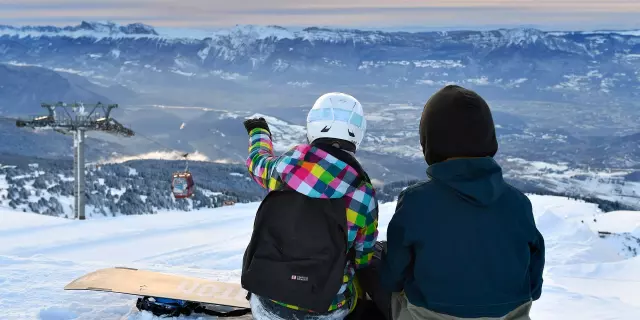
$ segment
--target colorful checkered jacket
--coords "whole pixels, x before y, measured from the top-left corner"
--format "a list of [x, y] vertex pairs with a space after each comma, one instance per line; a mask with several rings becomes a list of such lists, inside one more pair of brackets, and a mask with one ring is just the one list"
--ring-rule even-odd
[[[343, 284], [329, 309], [331, 311], [350, 303], [349, 299], [354, 296], [353, 280], [356, 269], [367, 267], [371, 262], [378, 233], [378, 208], [373, 187], [369, 182], [363, 182], [359, 185], [355, 185], [357, 172], [353, 167], [315, 146], [304, 144], [298, 145], [280, 156], [274, 156], [272, 141], [268, 131], [260, 128], [256, 128], [250, 131], [249, 155], [246, 163], [250, 174], [254, 180], [269, 191], [279, 189], [283, 182], [293, 189], [310, 197], [319, 198], [338, 198], [345, 197], [347, 205], [346, 212], [349, 247], [355, 248], [355, 265], [349, 262], [345, 268]], [[301, 310], [295, 306], [275, 302], [293, 309]]]

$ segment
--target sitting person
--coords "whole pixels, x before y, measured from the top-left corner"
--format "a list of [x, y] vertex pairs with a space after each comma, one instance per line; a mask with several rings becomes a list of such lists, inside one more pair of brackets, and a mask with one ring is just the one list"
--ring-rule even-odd
[[253, 318], [258, 320], [307, 319], [320, 320], [324, 319], [343, 320], [354, 310], [357, 299], [354, 282], [356, 271], [368, 267], [373, 257], [378, 230], [378, 208], [373, 185], [354, 156], [366, 132], [366, 122], [361, 104], [352, 96], [341, 93], [329, 93], [320, 97], [309, 112], [307, 120], [307, 143], [300, 144], [280, 156], [274, 155], [271, 132], [265, 118], [249, 119], [243, 123], [250, 137], [247, 165], [250, 174], [257, 183], [270, 191], [261, 204], [255, 219], [253, 235], [245, 254], [242, 276], [242, 286], [249, 291]]
[[382, 255], [380, 280], [384, 288], [393, 293], [391, 304], [392, 318], [401, 320], [452, 319], [470, 319], [474, 318], [516, 320], [528, 320], [532, 302], [540, 298], [543, 280], [542, 276], [545, 259], [544, 239], [536, 227], [530, 201], [525, 195], [505, 182], [501, 168], [493, 158], [498, 148], [493, 119], [488, 105], [477, 93], [458, 86], [448, 85], [433, 95], [425, 105], [420, 123], [419, 133], [424, 156], [428, 166], [427, 173], [429, 180], [410, 186], [399, 195], [395, 213], [388, 226], [386, 247]]

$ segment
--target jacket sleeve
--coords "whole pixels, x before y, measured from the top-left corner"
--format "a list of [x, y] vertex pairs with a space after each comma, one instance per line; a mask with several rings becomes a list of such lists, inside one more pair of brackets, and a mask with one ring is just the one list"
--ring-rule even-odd
[[368, 210], [364, 220], [364, 225], [358, 226], [358, 229], [355, 240], [355, 247], [356, 251], [355, 260], [355, 265], [356, 269], [361, 269], [369, 266], [370, 265], [374, 255], [375, 247], [378, 235], [378, 207], [375, 195], [371, 195], [370, 200], [367, 206]]
[[408, 271], [412, 262], [412, 250], [410, 244], [406, 238], [407, 230], [405, 223], [406, 210], [408, 209], [405, 205], [405, 193], [401, 192], [398, 198], [396, 210], [388, 226], [387, 233], [387, 242], [386, 251], [382, 253], [381, 270], [380, 274], [382, 286], [390, 292], [400, 292], [404, 290], [404, 285]]
[[249, 136], [249, 155], [246, 161], [246, 165], [250, 175], [254, 180], [264, 188], [271, 190], [277, 189], [281, 183], [279, 174], [275, 173], [275, 169], [281, 158], [274, 155], [273, 146], [270, 134], [267, 130], [260, 128], [251, 129]]
[[532, 300], [537, 300], [540, 298], [543, 284], [543, 274], [545, 262], [545, 244], [543, 236], [536, 227], [530, 202], [529, 201], [528, 206], [530, 218], [534, 232], [533, 240], [529, 243], [530, 253], [530, 264], [529, 268], [530, 272], [530, 281]]

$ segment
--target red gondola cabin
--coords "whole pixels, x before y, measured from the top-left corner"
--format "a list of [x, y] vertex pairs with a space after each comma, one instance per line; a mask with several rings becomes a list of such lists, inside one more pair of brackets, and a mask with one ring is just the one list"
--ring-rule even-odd
[[188, 172], [177, 172], [173, 174], [172, 185], [172, 190], [174, 197], [178, 199], [187, 198], [191, 197], [193, 194], [195, 189], [195, 185], [191, 173], [187, 171]]

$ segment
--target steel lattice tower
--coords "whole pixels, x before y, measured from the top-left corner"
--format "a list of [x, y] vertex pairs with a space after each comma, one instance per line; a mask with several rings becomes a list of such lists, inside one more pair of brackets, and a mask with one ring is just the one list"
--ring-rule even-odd
[[[54, 104], [43, 103], [41, 106], [48, 110], [48, 115], [38, 117], [28, 120], [16, 120], [16, 127], [43, 128], [47, 128], [66, 135], [74, 135], [74, 193], [75, 199], [74, 216], [80, 220], [85, 220], [85, 155], [84, 151], [85, 135], [85, 131], [101, 131], [126, 137], [130, 137], [134, 135], [133, 131], [125, 127], [114, 119], [110, 117], [111, 110], [119, 106], [116, 104], [110, 104], [106, 106], [99, 102], [97, 104], [89, 105], [78, 103], [68, 104], [61, 102]], [[103, 116], [95, 112], [100, 109], [104, 112]], [[56, 109], [62, 109], [64, 112], [56, 114]], [[88, 108], [92, 111], [87, 112]]]

